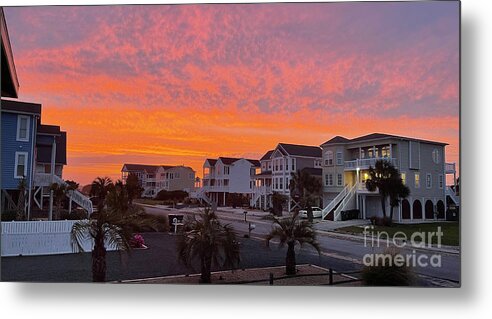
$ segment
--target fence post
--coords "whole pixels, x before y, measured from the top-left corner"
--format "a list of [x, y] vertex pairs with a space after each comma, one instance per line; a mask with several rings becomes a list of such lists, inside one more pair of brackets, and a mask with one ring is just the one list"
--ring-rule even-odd
[[333, 285], [333, 270], [331, 267], [329, 270], [329, 285]]
[[270, 273], [269, 276], [269, 284], [272, 285], [273, 285], [274, 277], [273, 273]]

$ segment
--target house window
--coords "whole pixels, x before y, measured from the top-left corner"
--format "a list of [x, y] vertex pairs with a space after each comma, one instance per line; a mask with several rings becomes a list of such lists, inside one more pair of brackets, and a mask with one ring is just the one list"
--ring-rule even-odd
[[283, 190], [283, 178], [279, 178], [280, 182], [280, 186], [279, 184], [280, 187], [280, 190]]
[[390, 156], [390, 147], [388, 146], [383, 146], [381, 149], [381, 156], [384, 158], [389, 158]]
[[176, 179], [180, 178], [180, 174], [179, 173], [175, 173], [175, 178], [178, 178]]
[[329, 186], [329, 174], [325, 174], [325, 186]]
[[432, 186], [432, 176], [429, 172], [426, 176], [426, 186], [427, 188], [431, 188]]
[[21, 141], [28, 142], [29, 140], [29, 117], [24, 115], [18, 115], [17, 128], [17, 134], [16, 139], [17, 141]]
[[336, 157], [337, 165], [342, 165], [343, 160], [342, 156], [342, 152], [337, 152]]
[[289, 189], [289, 179], [287, 176], [285, 180], [285, 185], [286, 189]]
[[226, 179], [224, 181], [224, 186], [228, 186], [229, 185], [229, 181], [230, 180]]
[[434, 149], [432, 153], [432, 158], [435, 164], [439, 164], [440, 160], [440, 155], [438, 149]]
[[403, 172], [399, 175], [401, 175], [402, 182], [405, 186], [406, 184], [406, 174], [407, 173]]
[[284, 161], [286, 161], [285, 164], [286, 162], [285, 166], [286, 164], [286, 169], [285, 167], [286, 171], [289, 171], [289, 162], [290, 160], [288, 158]]
[[15, 155], [15, 165], [14, 178], [23, 178], [27, 176], [27, 166], [28, 153], [26, 152], [16, 152]]
[[229, 175], [230, 171], [230, 167], [226, 166], [224, 166], [224, 175]]
[[342, 174], [337, 174], [337, 186], [342, 186], [343, 181], [342, 176]]
[[292, 170], [295, 171], [296, 161], [295, 163], [295, 158], [292, 158]]
[[278, 171], [278, 160], [274, 160], [275, 162], [275, 171]]
[[325, 154], [325, 164], [326, 166], [330, 166], [333, 165], [333, 152], [331, 151], [327, 151]]
[[443, 174], [439, 175], [439, 188], [442, 189], [443, 187], [444, 182], [443, 181], [443, 175], [441, 175]]
[[284, 160], [282, 157], [280, 160], [279, 158], [280, 166], [280, 171], [284, 170], [283, 169], [283, 166]]
[[328, 179], [328, 186], [333, 186], [333, 174], [329, 174]]
[[419, 188], [420, 186], [420, 175], [419, 173], [415, 173], [415, 188]]

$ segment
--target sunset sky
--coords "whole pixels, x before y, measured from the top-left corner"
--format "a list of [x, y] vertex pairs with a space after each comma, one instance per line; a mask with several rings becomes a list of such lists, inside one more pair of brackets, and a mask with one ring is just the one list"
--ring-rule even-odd
[[116, 6], [78, 7], [24, 7], [4, 8], [20, 85], [20, 100], [43, 103], [42, 123], [61, 125], [68, 135], [68, 162], [63, 177], [86, 185], [96, 176], [119, 177], [122, 163], [163, 164], [183, 164], [191, 166], [201, 175], [204, 158], [222, 156], [258, 158], [279, 142], [319, 145], [337, 134], [350, 138], [374, 132], [388, 133], [434, 140], [449, 143], [446, 153], [446, 162], [459, 162], [459, 2], [437, 2], [204, 5]]

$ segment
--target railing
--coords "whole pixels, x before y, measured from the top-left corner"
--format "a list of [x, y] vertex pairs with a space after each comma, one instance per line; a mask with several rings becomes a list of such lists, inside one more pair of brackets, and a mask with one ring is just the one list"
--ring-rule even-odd
[[339, 216], [340, 216], [341, 211], [345, 209], [348, 204], [352, 199], [358, 186], [358, 183], [355, 183], [350, 189], [348, 193], [343, 199], [343, 200], [337, 208], [336, 208], [334, 212], [334, 216], [333, 220], [336, 221], [337, 221]]
[[456, 171], [456, 164], [454, 163], [445, 163], [445, 173], [448, 174], [454, 174]]
[[398, 162], [396, 158], [380, 157], [376, 158], [370, 158], [358, 159], [347, 161], [345, 161], [345, 169], [348, 170], [354, 170], [358, 168], [363, 169], [369, 168], [370, 166], [374, 167], [376, 162], [376, 161], [381, 160], [389, 162], [396, 167], [398, 166]]
[[204, 200], [207, 204], [211, 205], [212, 203], [211, 199], [206, 195], [206, 188], [202, 188], [204, 187], [196, 189], [190, 190], [190, 192], [189, 193], [191, 198]]
[[[69, 186], [60, 176], [44, 173], [36, 173], [34, 176], [34, 180], [35, 186], [39, 186], [43, 187], [50, 186], [53, 182], [61, 185]], [[70, 198], [81, 207], [88, 212], [89, 216], [93, 213], [93, 207], [92, 203], [89, 198], [77, 190], [69, 191], [66, 196]]]
[[346, 195], [348, 193], [349, 187], [347, 184], [342, 191], [322, 210], [322, 219], [324, 219], [335, 207]]
[[459, 206], [460, 204], [460, 197], [457, 195], [456, 194], [455, 190], [449, 186], [446, 186], [446, 190], [445, 194], [451, 198], [455, 204]]
[[255, 186], [253, 189], [254, 194], [264, 195], [271, 194], [272, 192], [272, 187], [270, 186]]
[[[78, 221], [70, 220], [63, 221], [40, 221], [6, 222], [1, 222], [1, 256], [38, 255], [45, 255], [74, 253], [70, 235], [73, 225]], [[82, 244], [83, 251], [91, 251], [93, 246], [93, 241], [87, 238]], [[114, 250], [116, 248], [106, 245], [107, 250]]]

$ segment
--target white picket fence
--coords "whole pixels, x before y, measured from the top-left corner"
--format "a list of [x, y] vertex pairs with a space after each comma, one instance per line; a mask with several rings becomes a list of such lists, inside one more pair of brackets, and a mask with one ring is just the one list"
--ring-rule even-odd
[[[46, 255], [74, 253], [70, 234], [73, 224], [78, 221], [68, 220], [63, 221], [33, 221], [21, 222], [17, 221], [7, 222], [1, 222], [1, 256], [38, 255]], [[84, 251], [91, 252], [93, 245], [93, 241], [88, 239], [82, 246]], [[109, 247], [107, 247], [108, 250], [115, 250]]]

